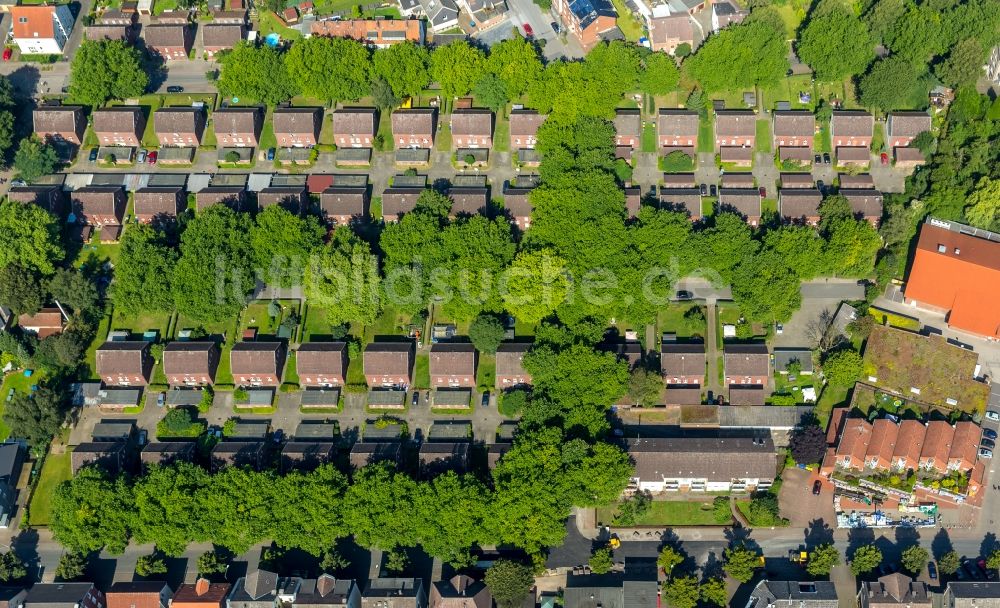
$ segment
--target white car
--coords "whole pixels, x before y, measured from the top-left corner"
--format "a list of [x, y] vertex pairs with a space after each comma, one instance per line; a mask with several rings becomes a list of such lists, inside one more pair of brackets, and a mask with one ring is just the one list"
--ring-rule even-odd
[[981, 448], [978, 454], [980, 458], [988, 459], [992, 459], [993, 453], [991, 449]]
[[994, 410], [989, 410], [991, 411], [987, 411], [985, 415], [987, 419], [995, 421], [1000, 421], [1000, 413]]

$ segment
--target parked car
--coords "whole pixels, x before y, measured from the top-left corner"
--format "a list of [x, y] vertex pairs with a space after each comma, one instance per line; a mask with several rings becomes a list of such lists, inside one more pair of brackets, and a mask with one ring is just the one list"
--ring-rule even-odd
[[172, 85], [167, 87], [167, 92], [170, 93], [181, 93], [184, 91], [184, 87], [177, 85]]
[[708, 188], [707, 184], [702, 183], [704, 184], [701, 184], [700, 189], [701, 196], [707, 196], [708, 194]]
[[977, 566], [970, 560], [966, 559], [963, 563], [963, 567], [972, 579], [979, 580], [983, 580], [984, 578], [983, 574], [979, 570]]
[[759, 196], [762, 198], [766, 197], [766, 188], [762, 186], [758, 188], [759, 194]]
[[994, 410], [988, 410], [985, 415], [987, 419], [995, 421], [1000, 421], [1000, 413]]
[[981, 446], [985, 448], [991, 449], [995, 449], [995, 442], [992, 440], [987, 438], [983, 438], [981, 441]]
[[267, 150], [266, 157], [267, 161], [273, 161], [275, 157], [275, 148], [270, 148]]
[[489, 391], [487, 391], [483, 393], [481, 403], [483, 407], [489, 407], [490, 395]]
[[279, 429], [273, 433], [272, 437], [273, 443], [280, 444], [283, 439], [283, 430]]
[[523, 24], [523, 29], [526, 37], [533, 37], [534, 34], [531, 25], [527, 23]]
[[880, 161], [882, 165], [888, 165], [889, 163], [889, 159], [887, 153], [881, 153], [880, 156]]
[[411, 401], [411, 405], [414, 406], [418, 405], [419, 399], [419, 393], [418, 391], [414, 391], [412, 395]]
[[986, 564], [986, 560], [980, 556], [976, 563], [978, 567], [986, 578], [989, 580], [993, 580], [996, 576], [996, 570], [988, 568]]
[[984, 437], [993, 440], [997, 440], [997, 432], [991, 429], [983, 429], [982, 433]]
[[817, 180], [816, 182], [816, 186], [819, 191], [823, 194], [825, 194], [825, 185], [823, 181], [821, 180]]
[[675, 295], [675, 299], [679, 301], [685, 301], [693, 299], [693, 293], [689, 291], [685, 290], [678, 290]]
[[937, 569], [935, 561], [930, 561], [927, 566], [928, 570], [928, 575], [930, 579], [935, 580], [937, 579]]
[[979, 451], [978, 456], [984, 459], [991, 459], [993, 455], [992, 449], [981, 448]]
[[820, 495], [822, 486], [822, 484], [821, 480], [816, 479], [818, 480], [815, 480], [812, 489], [812, 494], [815, 495]]
[[146, 160], [147, 155], [147, 151], [143, 149], [144, 150], [140, 150], [137, 156], [137, 163], [141, 164], [145, 162]]
[[153, 151], [151, 152], [150, 152], [147, 158], [147, 162], [152, 165], [156, 164], [158, 157], [158, 153], [157, 151]]
[[92, 148], [89, 155], [88, 160], [91, 162], [96, 162], [98, 158], [98, 148]]
[[558, 23], [553, 21], [553, 22], [549, 23], [554, 33], [558, 35], [560, 32], [560, 28]]
[[9, 61], [12, 57], [13, 49], [10, 47], [6, 47], [3, 52], [3, 61]]
[[831, 164], [831, 158], [829, 153], [823, 153], [823, 160], [824, 164]]
[[147, 442], [147, 431], [144, 429], [139, 431], [138, 442], [140, 446], [145, 446]]
[[11, 181], [11, 186], [22, 187], [26, 186], [28, 184], [22, 179], [18, 178]]
[[157, 396], [157, 406], [162, 408], [165, 404], [165, 393], [160, 392]]
[[814, 157], [814, 164], [821, 164], [822, 162], [822, 157], [820, 154], [816, 154]]
[[715, 184], [712, 184], [709, 186], [710, 196], [714, 197], [717, 196], [717, 188]]
[[781, 323], [777, 323], [776, 322], [775, 327], [776, 334], [780, 335], [783, 334], [783, 324]]

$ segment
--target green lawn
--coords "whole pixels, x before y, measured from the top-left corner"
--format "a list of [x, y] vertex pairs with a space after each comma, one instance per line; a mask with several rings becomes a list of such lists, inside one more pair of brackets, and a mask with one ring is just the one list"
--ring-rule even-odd
[[711, 117], [703, 119], [699, 121], [698, 143], [698, 152], [709, 153], [714, 152], [714, 131], [712, 119]]
[[819, 129], [820, 129], [814, 143], [814, 150], [821, 153], [825, 152], [829, 154], [833, 152], [831, 145], [830, 132], [829, 128], [830, 126], [829, 121], [818, 121]]
[[436, 136], [435, 149], [439, 151], [451, 151], [452, 143], [452, 137], [449, 124], [446, 122], [442, 122], [442, 127], [438, 132]]
[[492, 390], [496, 384], [495, 380], [496, 360], [495, 355], [487, 354], [480, 354], [477, 369], [477, 386], [481, 391]]
[[641, 152], [654, 153], [657, 151], [657, 136], [655, 123], [650, 122], [643, 125], [641, 144]]
[[756, 120], [756, 149], [761, 152], [770, 153], [772, 150], [772, 142], [770, 125], [770, 121], [765, 119]]
[[143, 332], [156, 330], [160, 339], [167, 339], [170, 335], [169, 331], [170, 323], [173, 313], [149, 313], [133, 316], [129, 316], [116, 312], [112, 312], [111, 330], [115, 331], [122, 330], [127, 330], [131, 333], [141, 335]]
[[277, 141], [274, 133], [273, 124], [271, 116], [271, 110], [269, 110], [262, 126], [262, 129], [259, 149], [264, 150], [277, 147]]
[[618, 14], [617, 25], [624, 35], [626, 39], [632, 42], [636, 42], [644, 36], [644, 28], [632, 15], [631, 11], [626, 6], [624, 0], [611, 0]]
[[703, 308], [698, 304], [671, 303], [658, 312], [658, 328], [660, 333], [669, 332], [675, 333], [680, 338], [704, 337], [706, 333], [706, 322], [703, 315], [701, 319], [685, 317], [689, 310]]
[[519, 337], [534, 336], [535, 332], [535, 325], [525, 322], [520, 319], [515, 318], [515, 336]]
[[302, 34], [298, 31], [287, 27], [279, 17], [274, 13], [270, 11], [260, 11], [258, 22], [260, 33], [260, 37], [264, 37], [273, 32], [278, 33], [282, 38], [287, 39], [296, 40], [302, 38]]
[[331, 330], [331, 326], [327, 319], [327, 314], [325, 309], [307, 304], [302, 327], [303, 336], [301, 341], [306, 342], [311, 340], [312, 336], [318, 336], [329, 335]]
[[418, 389], [430, 389], [429, 355], [425, 354], [418, 354], [415, 359], [414, 370], [414, 384], [413, 388]]
[[[636, 520], [637, 526], [708, 526], [727, 525], [731, 523], [731, 519], [721, 522], [715, 519], [713, 504], [714, 496], [708, 495], [704, 501], [664, 501], [656, 500], [651, 503], [649, 511]], [[609, 525], [613, 520], [616, 508], [612, 507], [597, 509], [597, 519], [600, 524]]]
[[8, 392], [12, 389], [17, 393], [29, 393], [32, 386], [37, 384], [41, 381], [42, 377], [38, 372], [33, 373], [31, 377], [26, 377], [23, 370], [17, 370], [9, 373], [5, 375], [0, 390], [0, 441], [6, 440], [10, 433], [10, 429], [3, 419], [3, 414], [6, 408]]
[[493, 138], [494, 145], [493, 148], [495, 152], [505, 152], [509, 151], [510, 136], [509, 127], [509, 119], [505, 116], [498, 115], [497, 118]]
[[283, 383], [299, 384], [299, 377], [297, 373], [297, 361], [293, 351], [289, 351], [285, 364], [282, 379]]
[[71, 455], [69, 451], [61, 454], [49, 454], [46, 458], [36, 487], [31, 496], [29, 508], [29, 524], [33, 526], [46, 526], [52, 523], [52, 499], [59, 484], [71, 478]]
[[800, 6], [795, 6], [800, 2], [794, 2], [790, 3], [776, 4], [772, 6], [780, 15], [785, 25], [789, 38], [794, 37], [799, 25], [804, 18], [806, 13], [805, 8]]
[[704, 197], [702, 199], [701, 208], [702, 216], [707, 217], [713, 215], [715, 211], [715, 204], [717, 201], [717, 197]]
[[298, 302], [289, 300], [279, 300], [282, 310], [279, 316], [273, 318], [269, 316], [270, 301], [259, 301], [249, 304], [242, 316], [240, 328], [240, 336], [245, 329], [256, 328], [259, 335], [277, 335], [281, 323], [289, 314], [298, 312]]
[[347, 385], [366, 385], [366, 379], [363, 370], [363, 351], [359, 357], [349, 359], [346, 380]]

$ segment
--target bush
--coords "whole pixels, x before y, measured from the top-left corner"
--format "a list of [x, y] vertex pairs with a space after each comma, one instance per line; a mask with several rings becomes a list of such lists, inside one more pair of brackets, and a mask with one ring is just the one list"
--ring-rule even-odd
[[297, 383], [288, 382], [284, 382], [279, 386], [279, 391], [285, 393], [297, 391], [300, 389], [300, 385]]
[[502, 415], [512, 418], [518, 416], [523, 412], [529, 401], [530, 395], [527, 390], [519, 389], [515, 389], [505, 392], [499, 396], [498, 410]]
[[157, 425], [157, 438], [188, 438], [200, 436], [205, 430], [206, 426], [204, 422], [193, 419], [190, 411], [186, 408], [179, 408], [169, 411]]
[[725, 496], [717, 496], [713, 501], [713, 513], [715, 521], [720, 524], [728, 523], [732, 521], [732, 512], [729, 498]]
[[201, 399], [197, 407], [199, 413], [207, 413], [210, 409], [214, 401], [214, 393], [211, 387], [206, 386], [203, 390]]
[[662, 159], [661, 164], [663, 171], [672, 173], [683, 172], [689, 172], [694, 170], [694, 160], [684, 152], [675, 150]]

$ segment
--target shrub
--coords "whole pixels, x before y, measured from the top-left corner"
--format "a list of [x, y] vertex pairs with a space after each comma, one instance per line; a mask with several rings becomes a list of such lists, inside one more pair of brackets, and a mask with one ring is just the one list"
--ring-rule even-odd
[[205, 431], [206, 426], [204, 422], [193, 419], [190, 411], [186, 408], [179, 408], [169, 411], [157, 425], [157, 438], [197, 437]]
[[680, 151], [674, 151], [664, 157], [661, 164], [664, 171], [672, 173], [681, 172], [689, 172], [694, 170], [694, 160], [684, 152]]

